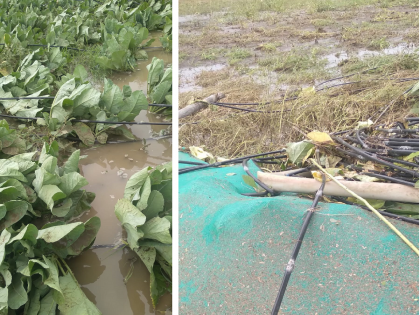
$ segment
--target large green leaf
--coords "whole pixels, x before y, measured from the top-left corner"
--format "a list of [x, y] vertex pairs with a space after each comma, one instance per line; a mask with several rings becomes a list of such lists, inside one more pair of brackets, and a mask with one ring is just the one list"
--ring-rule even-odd
[[66, 194], [55, 185], [43, 185], [39, 192], [39, 198], [43, 200], [47, 205], [47, 207], [51, 210], [53, 209], [54, 205], [55, 202], [66, 197]]
[[9, 308], [14, 309], [18, 309], [28, 301], [28, 298], [27, 293], [24, 287], [22, 279], [24, 277], [20, 274], [17, 273], [12, 276], [12, 282], [8, 288], [8, 304]]
[[136, 207], [128, 200], [126, 199], [120, 199], [115, 206], [115, 213], [119, 221], [123, 224], [128, 224], [136, 228], [143, 225], [146, 221], [146, 216]]
[[83, 176], [76, 172], [72, 172], [70, 173], [65, 174], [60, 178], [61, 182], [58, 186], [58, 187], [64, 194], [68, 196], [72, 194], [74, 192], [87, 185], [88, 185], [88, 182]]
[[102, 314], [96, 307], [93, 303], [89, 301], [81, 289], [76, 281], [69, 273], [64, 276], [60, 277], [60, 286], [63, 293], [63, 297], [57, 297], [55, 294], [55, 299], [58, 300], [58, 307], [62, 315], [100, 315]]
[[77, 123], [73, 125], [73, 129], [76, 133], [80, 139], [85, 145], [89, 146], [93, 146], [93, 145], [95, 142], [95, 138], [93, 134], [91, 129], [85, 124], [81, 122], [77, 122]]
[[304, 141], [300, 141], [302, 142], [291, 143], [287, 144], [286, 152], [288, 153], [289, 158], [291, 162], [295, 164], [302, 163], [307, 156], [310, 152], [314, 146], [312, 143]]
[[144, 233], [144, 238], [153, 239], [165, 244], [171, 244], [172, 242], [172, 238], [169, 231], [171, 225], [169, 221], [165, 218], [162, 218], [156, 217], [146, 222], [141, 228]]
[[145, 168], [131, 176], [126, 185], [126, 187], [124, 191], [124, 198], [131, 200], [133, 199], [134, 195], [138, 192], [145, 182], [148, 176], [148, 170], [149, 169]]
[[147, 268], [150, 273], [154, 272], [153, 271], [153, 266], [155, 262], [156, 256], [156, 249], [152, 247], [143, 246], [134, 250], [141, 259]]
[[147, 219], [148, 220], [152, 219], [154, 217], [158, 216], [159, 212], [163, 211], [164, 207], [164, 203], [165, 201], [163, 196], [159, 191], [155, 190], [152, 190], [150, 194], [147, 203], [147, 207], [143, 212]]

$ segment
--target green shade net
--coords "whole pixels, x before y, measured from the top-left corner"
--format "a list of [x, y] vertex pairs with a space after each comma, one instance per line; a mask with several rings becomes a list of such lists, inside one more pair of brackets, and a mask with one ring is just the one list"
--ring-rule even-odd
[[[247, 197], [240, 194], [255, 191], [243, 182], [242, 175], [246, 174], [241, 165], [232, 166], [199, 170], [179, 175], [179, 278], [180, 314], [270, 314], [282, 279], [283, 273], [299, 233], [306, 210], [311, 206], [312, 201], [294, 194], [284, 194], [274, 197]], [[418, 257], [403, 241], [372, 213], [357, 207], [342, 204], [320, 203], [318, 208], [309, 226], [284, 298], [280, 314], [418, 314]], [[418, 226], [392, 219], [388, 219], [414, 244], [418, 244]], [[198, 161], [187, 154], [179, 152], [179, 160]], [[250, 161], [250, 170], [255, 176], [258, 168]], [[193, 165], [179, 164], [180, 169]]]

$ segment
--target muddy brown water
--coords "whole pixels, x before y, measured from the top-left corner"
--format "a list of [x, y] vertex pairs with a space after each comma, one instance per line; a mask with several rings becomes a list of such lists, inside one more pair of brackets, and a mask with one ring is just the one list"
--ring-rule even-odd
[[[97, 145], [91, 148], [81, 150], [82, 154], [87, 156], [79, 165], [81, 173], [88, 181], [90, 185], [83, 187], [88, 191], [95, 192], [96, 196], [91, 209], [79, 218], [84, 221], [93, 216], [98, 216], [101, 220], [101, 226], [94, 245], [119, 244], [126, 235], [114, 213], [114, 207], [118, 199], [122, 198], [125, 186], [131, 175], [147, 166], [153, 167], [171, 160], [172, 152], [172, 143], [170, 139], [147, 140], [145, 145], [141, 142], [118, 144]], [[171, 295], [167, 294], [162, 298], [154, 311], [150, 297], [150, 290], [149, 273], [144, 265], [130, 249], [97, 248], [88, 250], [77, 257], [70, 260], [69, 264], [87, 297], [95, 304], [104, 315], [112, 315], [119, 314], [128, 315], [171, 314]], [[160, 50], [149, 50], [149, 60], [139, 62], [136, 70], [132, 72], [114, 74], [111, 78], [117, 86], [129, 85], [134, 90], [147, 90], [147, 73], [146, 65], [150, 63], [153, 57], [163, 59], [166, 65], [172, 62], [172, 55]], [[153, 133], [157, 133], [168, 126], [130, 126], [132, 133], [139, 138], [150, 138]], [[154, 114], [142, 111], [135, 121], [161, 122], [165, 119]], [[125, 284], [124, 279], [132, 268], [133, 273]]]

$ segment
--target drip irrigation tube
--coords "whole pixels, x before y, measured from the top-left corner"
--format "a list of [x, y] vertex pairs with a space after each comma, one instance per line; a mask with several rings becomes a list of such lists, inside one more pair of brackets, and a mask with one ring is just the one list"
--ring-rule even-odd
[[413, 170], [410, 170], [394, 164], [388, 162], [378, 157], [375, 157], [368, 153], [347, 143], [342, 139], [334, 136], [332, 136], [333, 139], [343, 145], [357, 153], [357, 154], [362, 156], [366, 159], [375, 162], [385, 165], [392, 168], [397, 169], [404, 172], [419, 178], [419, 173]]
[[282, 153], [286, 151], [283, 148], [282, 150], [274, 151], [258, 154], [251, 155], [239, 158], [235, 158], [235, 159], [218, 162], [211, 164], [199, 165], [191, 167], [185, 168], [179, 170], [179, 174], [187, 173], [188, 172], [206, 168], [213, 167], [217, 167], [223, 165], [233, 164], [236, 163], [240, 163], [245, 159], [250, 159], [254, 157], [262, 156], [271, 154]]
[[419, 131], [419, 129], [375, 129], [375, 131], [377, 131], [387, 133], [393, 133], [402, 134], [406, 133], [409, 134], [414, 133], [418, 133]]
[[390, 155], [395, 156], [405, 156], [418, 151], [419, 150], [402, 150], [394, 149], [390, 150], [384, 149], [367, 149], [365, 150], [366, 152]]
[[306, 215], [300, 231], [299, 236], [294, 248], [290, 259], [286, 267], [280, 288], [277, 296], [275, 302], [274, 306], [272, 310], [271, 315], [278, 315], [282, 301], [284, 297], [288, 283], [294, 268], [296, 260], [309, 224], [316, 208], [319, 200], [323, 193], [323, 190], [325, 186], [326, 180], [325, 174], [322, 172], [322, 183], [315, 195], [315, 197], [311, 206], [306, 212]]
[[[74, 122], [93, 123], [113, 124], [134, 125], [172, 125], [171, 121], [167, 123], [163, 122], [161, 123], [149, 122], [115, 122], [105, 121], [101, 121], [81, 120], [73, 119], [70, 121]], [[5, 117], [18, 119], [29, 120], [36, 120], [40, 118], [32, 117], [23, 117], [15, 116], [0, 114], [0, 117]]]
[[189, 161], [179, 160], [178, 163], [183, 164], [198, 165], [207, 165], [207, 163], [201, 162]]
[[[0, 98], [0, 101], [11, 100], [20, 100], [45, 99], [55, 99], [55, 96], [39, 96], [37, 97], [12, 97]], [[148, 104], [148, 106], [163, 107], [170, 107], [172, 108], [173, 106], [169, 104], [155, 104], [151, 103], [153, 104]]]
[[[261, 187], [267, 191], [263, 194], [265, 195], [269, 193], [272, 196], [274, 196], [279, 193], [277, 193], [269, 187], [263, 183], [256, 177], [251, 173], [248, 166], [248, 161], [251, 159], [245, 159], [242, 161], [242, 165], [246, 173]], [[250, 196], [249, 194], [245, 194], [245, 195]], [[253, 196], [255, 196], [255, 194], [250, 195]]]
[[415, 183], [410, 182], [403, 180], [391, 177], [384, 175], [367, 172], [362, 172], [359, 174], [364, 175], [386, 180], [388, 181], [397, 183], [413, 187], [415, 186]]
[[407, 166], [414, 167], [418, 168], [419, 166], [419, 165], [414, 163], [398, 159], [396, 159], [380, 155], [378, 157], [383, 160], [390, 162], [402, 164]]
[[[49, 45], [49, 47], [57, 47], [66, 49], [71, 50], [84, 51], [86, 50], [74, 48], [70, 47], [54, 45]], [[48, 47], [48, 45], [38, 44], [27, 44], [27, 46], [36, 47]], [[5, 45], [5, 43], [0, 43], [1, 46]]]
[[[327, 80], [322, 82], [315, 86], [317, 87], [326, 83], [337, 80], [341, 79], [346, 78], [357, 75], [358, 73], [353, 73], [348, 75], [342, 76]], [[372, 70], [379, 68], [380, 67], [376, 67], [372, 68], [365, 70], [361, 72], [360, 72], [360, 74], [363, 74]]]
[[296, 100], [299, 97], [293, 97], [289, 98], [285, 98], [278, 100], [270, 102], [266, 102], [262, 103], [261, 102], [257, 103], [233, 103], [217, 102], [211, 104], [215, 105], [234, 105], [238, 106], [243, 105], [243, 106], [260, 105], [267, 105], [279, 103], [286, 101]]

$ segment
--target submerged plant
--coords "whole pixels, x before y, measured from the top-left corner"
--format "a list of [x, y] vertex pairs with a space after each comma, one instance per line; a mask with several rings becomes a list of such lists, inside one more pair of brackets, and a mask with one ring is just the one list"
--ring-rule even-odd
[[115, 207], [115, 214], [127, 233], [127, 242], [130, 248], [138, 255], [145, 265], [150, 273], [150, 287], [153, 306], [156, 307], [159, 299], [165, 292], [171, 292], [172, 266], [172, 238], [171, 234], [172, 216], [172, 163], [170, 162], [153, 168], [149, 167], [145, 168], [132, 176], [128, 181], [124, 193], [124, 198], [119, 200]]
[[[163, 60], [153, 57], [151, 64], [147, 65], [148, 75], [147, 81], [148, 89], [147, 87], [149, 97], [153, 103], [158, 104], [164, 103], [165, 104], [172, 104], [172, 67], [165, 69]], [[163, 112], [164, 114], [168, 115], [172, 114], [172, 109], [170, 108], [153, 107], [149, 110], [152, 112], [159, 113]]]
[[[78, 164], [80, 157], [80, 150], [75, 151], [61, 167], [57, 166], [58, 145], [55, 141], [50, 145], [45, 143], [38, 160], [33, 160], [37, 152], [20, 154], [7, 159], [0, 159], [0, 252], [0, 279], [2, 283], [1, 294], [0, 313], [33, 314], [56, 314], [58, 310], [64, 314], [80, 314], [87, 311], [91, 314], [101, 314], [94, 304], [87, 299], [64, 259], [78, 255], [92, 244], [100, 227], [100, 218], [94, 217], [85, 222], [66, 223], [90, 208], [95, 195], [80, 189], [89, 183], [78, 172]], [[35, 219], [49, 217], [51, 222], [40, 226]]]

